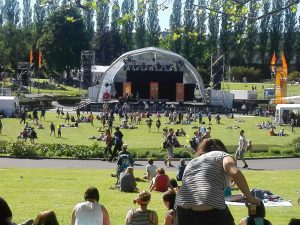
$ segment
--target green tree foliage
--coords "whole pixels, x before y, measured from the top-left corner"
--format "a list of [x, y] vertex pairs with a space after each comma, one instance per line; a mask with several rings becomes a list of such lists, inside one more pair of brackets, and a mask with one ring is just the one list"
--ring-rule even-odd
[[221, 20], [220, 37], [220, 46], [221, 54], [224, 54], [226, 60], [229, 60], [229, 47], [230, 43], [231, 29], [231, 24], [229, 20], [228, 21], [228, 16], [227, 14], [223, 14]]
[[159, 42], [160, 32], [161, 31], [159, 23], [158, 15], [158, 11], [157, 0], [150, 0], [148, 9], [147, 28], [147, 42], [148, 46], [159, 46]]
[[43, 30], [43, 34], [38, 43], [38, 46], [41, 50], [43, 55], [44, 61], [48, 69], [52, 71], [59, 72], [67, 71], [68, 76], [71, 69], [79, 68], [80, 66], [81, 51], [88, 49], [87, 35], [83, 18], [77, 8], [65, 6], [59, 9], [55, 14], [51, 14], [47, 19]]
[[52, 1], [48, 1], [47, 10], [46, 10], [48, 15], [49, 15], [55, 11], [59, 8], [59, 2], [61, 1], [57, 0], [50, 0]]
[[112, 44], [112, 59], [115, 59], [120, 56], [122, 47], [121, 44], [120, 25], [119, 20], [120, 22], [120, 7], [118, 1], [119, 0], [114, 0], [112, 7], [111, 14], [111, 24], [110, 29]]
[[5, 4], [3, 10], [4, 17], [4, 21], [8, 24], [18, 25], [17, 24], [19, 23], [20, 19], [20, 13], [19, 2], [16, 0], [5, 0]]
[[106, 30], [109, 24], [109, 1], [107, 0], [98, 0], [97, 3], [97, 13], [96, 17], [97, 27], [96, 31], [102, 31]]
[[38, 39], [42, 34], [43, 24], [44, 26], [46, 15], [46, 10], [45, 6], [42, 5], [42, 0], [37, 0], [35, 4], [34, 5], [34, 19], [35, 31], [37, 38]]
[[183, 56], [193, 63], [194, 64], [195, 64], [194, 57], [190, 57], [192, 56], [192, 49], [195, 44], [195, 36], [197, 36], [197, 33], [193, 32], [195, 31], [195, 24], [194, 9], [193, 4], [194, 6], [194, 0], [186, 0], [184, 8], [184, 19], [183, 23], [184, 29], [184, 33], [182, 47], [182, 52]]
[[[91, 7], [83, 11], [83, 16], [86, 27], [87, 33], [88, 42], [90, 43], [92, 40], [94, 36], [94, 19], [93, 21], [94, 13], [95, 9]], [[86, 4], [90, 4], [92, 2], [91, 0], [87, 0], [86, 3]]]
[[142, 48], [146, 46], [146, 40], [145, 36], [146, 30], [145, 20], [146, 10], [146, 5], [144, 1], [145, 0], [138, 0], [137, 5], [136, 17], [135, 26], [135, 32], [136, 30], [135, 37], [135, 43], [137, 48]]
[[3, 8], [3, 0], [0, 0], [0, 26], [2, 26], [4, 21]]
[[181, 39], [182, 39], [180, 34], [181, 32], [181, 9], [182, 9], [181, 4], [181, 0], [174, 0], [173, 3], [172, 14], [171, 12], [169, 24], [170, 28], [170, 34], [172, 38], [170, 40], [170, 49], [173, 51], [177, 53], [180, 53], [181, 49]]
[[[259, 41], [259, 49], [260, 59], [263, 66], [266, 62], [266, 55], [268, 55], [269, 51], [269, 34], [270, 16], [265, 16], [267, 17], [262, 18], [260, 22]], [[263, 0], [263, 8], [262, 10], [263, 14], [268, 14], [270, 9], [270, 1], [268, 0]]]
[[23, 5], [22, 16], [23, 14], [22, 20], [22, 24], [23, 28], [28, 29], [31, 27], [32, 21], [32, 13], [31, 4], [30, 6], [31, 1], [29, 0], [23, 0]]
[[[283, 43], [283, 49], [288, 65], [293, 58], [295, 54], [294, 48], [295, 46], [296, 38], [297, 26], [296, 28], [297, 22], [297, 15], [294, 13], [293, 13], [291, 9], [287, 9], [285, 12], [284, 26]], [[286, 3], [287, 4], [291, 3], [293, 1], [291, 0], [287, 0]]]
[[114, 51], [114, 47], [112, 41], [112, 35], [108, 28], [107, 26], [107, 28], [97, 32], [93, 44], [93, 49], [95, 52], [96, 61], [95, 59], [96, 64], [105, 65], [110, 65], [112, 62], [114, 54], [113, 49]]
[[246, 34], [247, 32], [247, 37], [245, 43], [245, 51], [246, 61], [249, 67], [250, 66], [251, 66], [253, 62], [254, 57], [257, 51], [256, 45], [257, 41], [257, 32], [258, 34], [257, 22], [255, 19], [251, 19], [257, 17], [258, 13], [258, 5], [256, 4], [256, 0], [250, 0], [249, 3], [249, 15], [250, 15], [247, 21], [247, 29]]
[[214, 11], [218, 10], [219, 6], [219, 1], [217, 0], [211, 0], [210, 6], [213, 10], [209, 12], [208, 25], [209, 33], [208, 37], [208, 41], [209, 49], [212, 55], [216, 56], [217, 54], [218, 39], [219, 29], [219, 19], [218, 14]]
[[121, 7], [122, 14], [122, 18], [119, 20], [122, 25], [121, 30], [121, 38], [122, 42], [123, 52], [126, 52], [132, 50], [133, 46], [133, 39], [134, 19], [134, 1], [132, 0], [124, 0], [122, 4], [122, 9]]
[[[283, 14], [281, 11], [280, 13], [274, 14], [272, 15], [271, 20], [270, 40], [270, 55], [274, 54], [272, 53], [275, 52], [277, 56], [278, 55], [280, 50], [280, 46], [282, 38], [283, 24], [283, 17], [282, 19]], [[283, 4], [282, 0], [272, 0], [272, 10], [275, 10], [282, 7], [283, 5]]]

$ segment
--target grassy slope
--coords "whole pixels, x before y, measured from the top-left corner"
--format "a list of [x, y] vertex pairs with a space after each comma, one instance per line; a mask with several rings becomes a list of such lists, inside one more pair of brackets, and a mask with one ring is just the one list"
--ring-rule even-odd
[[[295, 128], [297, 133], [291, 134], [289, 127], [285, 127], [286, 133], [290, 134], [290, 136], [282, 137], [270, 137], [267, 130], [260, 130], [256, 128], [256, 124], [263, 121], [267, 121], [270, 119], [265, 117], [243, 118], [237, 118], [240, 120], [245, 120], [245, 122], [237, 122], [233, 119], [229, 119], [223, 116], [222, 117], [221, 124], [217, 125], [213, 119], [212, 124], [212, 137], [221, 139], [229, 149], [233, 150], [236, 148], [240, 129], [243, 129], [246, 131], [246, 137], [253, 141], [254, 149], [268, 149], [273, 146], [282, 146], [298, 136], [300, 131], [299, 128]], [[46, 122], [43, 122], [45, 129], [41, 130], [36, 129], [38, 136], [36, 143], [55, 143], [78, 144], [89, 145], [96, 141], [87, 139], [92, 136], [98, 136], [97, 127], [100, 127], [100, 122], [95, 120], [94, 127], [88, 123], [80, 123], [79, 128], [62, 128], [62, 138], [49, 137], [49, 125], [52, 120], [56, 125], [59, 124], [64, 123], [64, 119], [57, 119], [54, 113], [46, 112]], [[148, 149], [159, 149], [163, 140], [161, 132], [157, 132], [154, 122], [151, 132], [149, 132], [144, 119], [138, 129], [128, 130], [123, 130], [125, 142], [129, 144], [129, 148]], [[23, 128], [23, 124], [19, 124], [19, 119], [8, 119], [6, 118], [2, 120], [4, 126], [3, 131], [3, 136], [0, 137], [0, 141], [5, 141], [16, 140], [16, 137]], [[191, 126], [198, 125], [195, 121], [192, 125], [175, 125], [163, 124], [162, 127], [172, 127], [176, 129], [181, 128], [187, 131], [188, 137], [179, 137], [180, 144], [188, 145], [187, 141], [193, 136], [194, 129]], [[228, 124], [229, 126], [236, 125], [241, 127], [239, 129], [227, 129]], [[117, 116], [114, 126], [120, 123]], [[207, 117], [203, 119], [207, 124]], [[29, 121], [31, 125], [33, 125], [33, 121]], [[163, 118], [163, 122], [168, 119]], [[102, 146], [105, 143], [101, 142]], [[279, 128], [275, 130], [278, 132]]]
[[[127, 211], [134, 207], [131, 200], [137, 195], [134, 193], [122, 193], [116, 190], [110, 190], [107, 188], [114, 184], [115, 179], [110, 177], [111, 170], [60, 169], [0, 169], [0, 196], [4, 197], [10, 205], [13, 212], [15, 221], [20, 222], [33, 217], [39, 212], [43, 210], [51, 209], [56, 212], [61, 225], [68, 225], [70, 221], [70, 216], [72, 209], [77, 202], [82, 201], [84, 192], [87, 187], [92, 185], [97, 187], [100, 191], [100, 200], [108, 209], [111, 219], [112, 225], [122, 225]], [[294, 206], [290, 208], [267, 208], [267, 218], [271, 220], [273, 225], [286, 225], [291, 217], [299, 217], [299, 212], [300, 206], [296, 204], [296, 200], [299, 195], [299, 191], [298, 180], [294, 177], [300, 177], [300, 171], [245, 171], [245, 175], [251, 188], [269, 189], [274, 193], [280, 195], [287, 200], [291, 200]], [[150, 208], [154, 209], [158, 212], [160, 224], [162, 224], [164, 215], [166, 211], [163, 205], [161, 198], [162, 194], [153, 192]], [[247, 212], [246, 207], [230, 207], [236, 222], [245, 216]], [[143, 190], [148, 189], [148, 182], [139, 182], [138, 187]], [[138, 177], [142, 176], [143, 171], [139, 170], [135, 173]], [[172, 177], [176, 174], [168, 173]]]

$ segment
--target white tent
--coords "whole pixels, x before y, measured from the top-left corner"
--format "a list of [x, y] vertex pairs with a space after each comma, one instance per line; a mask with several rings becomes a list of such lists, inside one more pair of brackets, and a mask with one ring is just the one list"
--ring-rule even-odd
[[[300, 104], [277, 104], [276, 109], [275, 118], [275, 122], [281, 125], [283, 124], [287, 124], [289, 123], [291, 118], [296, 118], [296, 119], [300, 117]], [[300, 122], [299, 120], [298, 124]]]
[[19, 108], [19, 101], [18, 97], [14, 96], [0, 96], [0, 112], [3, 111], [4, 115], [10, 117], [14, 115]]

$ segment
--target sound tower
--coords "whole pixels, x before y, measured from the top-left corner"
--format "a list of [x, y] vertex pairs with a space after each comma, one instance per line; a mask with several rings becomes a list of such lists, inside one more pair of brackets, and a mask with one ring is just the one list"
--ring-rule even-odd
[[92, 86], [93, 82], [92, 77], [92, 70], [91, 72], [92, 66], [96, 65], [95, 64], [95, 52], [89, 50], [87, 51], [82, 51], [81, 53], [81, 57], [82, 75], [82, 86], [85, 88]]
[[27, 62], [18, 62], [17, 73], [17, 78], [21, 83], [22, 86], [29, 86], [29, 80], [30, 74], [29, 72], [30, 68], [30, 64]]

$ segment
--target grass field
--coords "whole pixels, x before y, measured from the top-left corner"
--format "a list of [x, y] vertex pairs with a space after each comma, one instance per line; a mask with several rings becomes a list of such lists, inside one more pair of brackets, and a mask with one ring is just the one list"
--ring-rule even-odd
[[[213, 119], [212, 124], [212, 137], [221, 139], [230, 150], [235, 150], [237, 146], [240, 128], [245, 130], [245, 134], [248, 139], [253, 141], [254, 149], [259, 150], [259, 149], [268, 150], [277, 146], [277, 148], [289, 143], [295, 138], [299, 137], [300, 128], [295, 128], [296, 133], [292, 134], [290, 127], [285, 127], [285, 131], [290, 136], [280, 137], [274, 136], [270, 137], [267, 130], [263, 130], [256, 128], [256, 124], [261, 122], [270, 120], [270, 118], [262, 117], [246, 117], [240, 118], [236, 117], [237, 120], [243, 120], [246, 122], [238, 122], [234, 119], [230, 119], [224, 116], [221, 116], [221, 124], [217, 125]], [[36, 129], [38, 137], [35, 142], [38, 143], [60, 143], [80, 145], [90, 145], [98, 141], [89, 140], [89, 137], [98, 136], [97, 128], [100, 126], [100, 121], [95, 120], [93, 127], [90, 123], [80, 123], [78, 128], [66, 127], [62, 129], [62, 138], [57, 138], [53, 136], [49, 137], [50, 129], [50, 122], [53, 121], [56, 125], [64, 123], [64, 119], [56, 118], [56, 114], [53, 112], [46, 112], [46, 122], [42, 122], [45, 128], [46, 129]], [[129, 145], [129, 150], [132, 149], [159, 150], [163, 141], [163, 138], [161, 132], [157, 132], [154, 122], [153, 124], [151, 132], [149, 132], [144, 118], [143, 120], [137, 129], [123, 129], [124, 137], [124, 141]], [[23, 129], [24, 125], [19, 123], [20, 120], [15, 118], [6, 118], [2, 120], [4, 128], [3, 129], [3, 136], [0, 136], [0, 141], [14, 141], [18, 135]], [[164, 118], [162, 120], [162, 128], [165, 127], [177, 129], [182, 128], [187, 132], [187, 136], [178, 138], [180, 143], [184, 145], [189, 145], [188, 140], [192, 138], [195, 130], [191, 128], [198, 125], [198, 123], [194, 121], [192, 125], [177, 125], [163, 124], [168, 119]], [[227, 126], [232, 126], [236, 125], [240, 127], [239, 129], [227, 129]], [[120, 123], [119, 119], [117, 116], [114, 125], [119, 125]], [[204, 116], [204, 122], [208, 123], [207, 118]], [[33, 121], [29, 120], [29, 124], [33, 126]], [[280, 128], [279, 127], [274, 131], [278, 132]], [[153, 116], [153, 120], [155, 120], [157, 116]], [[100, 141], [101, 146], [105, 144]]]
[[[70, 215], [75, 204], [83, 200], [83, 193], [88, 186], [94, 186], [98, 188], [100, 192], [100, 202], [106, 206], [110, 215], [112, 225], [120, 225], [125, 223], [123, 223], [127, 210], [134, 208], [132, 201], [137, 193], [123, 193], [116, 190], [110, 190], [109, 187], [114, 184], [115, 178], [109, 177], [113, 170], [105, 170], [65, 169], [0, 169], [0, 196], [7, 200], [13, 212], [13, 217], [16, 222], [21, 222], [29, 218], [35, 217], [38, 212], [49, 209], [54, 210], [57, 214], [60, 225], [66, 225], [70, 224]], [[299, 183], [300, 171], [249, 171], [244, 172], [249, 184], [250, 188], [258, 188], [271, 190], [275, 194], [281, 195], [284, 199], [292, 201], [293, 207], [283, 207], [267, 208], [267, 218], [271, 221], [273, 225], [287, 225], [290, 218], [295, 217], [299, 217], [300, 206], [296, 203], [297, 199], [300, 195]], [[163, 224], [163, 219], [166, 212], [161, 199], [162, 193], [153, 192], [150, 205], [150, 209], [154, 209], [158, 212], [159, 220], [159, 224]], [[245, 207], [235, 207], [229, 207], [236, 221], [237, 222], [246, 215], [247, 211]], [[138, 182], [138, 187], [142, 190], [148, 190], [148, 182]], [[142, 177], [143, 171], [138, 169], [135, 174], [138, 177]], [[171, 178], [175, 176], [174, 172], [167, 172]]]

